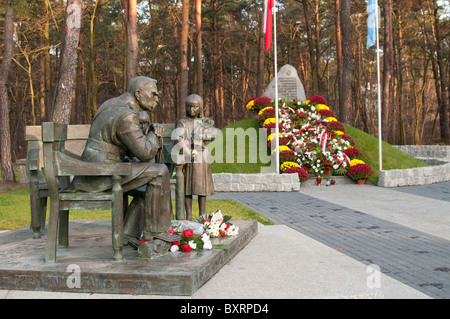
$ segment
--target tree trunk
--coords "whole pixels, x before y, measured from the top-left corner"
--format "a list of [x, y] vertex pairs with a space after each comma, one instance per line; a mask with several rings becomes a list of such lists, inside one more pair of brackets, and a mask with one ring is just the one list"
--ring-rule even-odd
[[310, 74], [312, 78], [308, 82], [312, 81], [313, 85], [312, 89], [313, 91], [312, 95], [316, 95], [319, 94], [318, 89], [318, 85], [316, 77], [315, 66], [315, 57], [314, 50], [313, 37], [309, 20], [310, 13], [308, 11], [308, 7], [309, 3], [308, 0], [302, 0], [304, 15], [307, 38], [308, 47], [309, 59], [311, 70]]
[[14, 14], [11, 1], [8, 1], [6, 9], [5, 22], [4, 26], [5, 30], [4, 53], [2, 62], [0, 66], [0, 132], [1, 162], [0, 160], [1, 168], [2, 181], [7, 182], [16, 182], [12, 163], [11, 148], [10, 123], [10, 109], [7, 89], [6, 85], [10, 68], [13, 53], [14, 33]]
[[47, 53], [49, 50], [49, 29], [48, 16], [44, 24], [43, 32], [40, 38], [41, 42], [41, 46], [45, 48], [45, 53], [40, 56], [39, 63], [40, 70], [39, 77], [39, 97], [40, 119], [40, 124], [46, 120], [47, 110], [47, 97], [46, 99], [48, 93], [46, 89], [47, 88], [46, 69], [47, 63], [46, 65]]
[[137, 27], [137, 0], [124, 0], [124, 12], [127, 38], [127, 42], [126, 47], [127, 47], [126, 60], [126, 85], [128, 88], [128, 83], [135, 77], [137, 76], [137, 68], [138, 50]]
[[[264, 13], [262, 13], [261, 16], [260, 26], [259, 39], [258, 55], [257, 74], [257, 80], [256, 95], [257, 97], [261, 96], [264, 92], [265, 85], [264, 80], [264, 66], [265, 60], [264, 37]], [[244, 100], [247, 100], [245, 96], [244, 95]]]
[[186, 99], [188, 95], [189, 75], [188, 56], [188, 45], [189, 23], [189, 0], [182, 0], [182, 24], [180, 46], [181, 57], [180, 62], [181, 67], [180, 84], [179, 104], [178, 107], [179, 111], [178, 114], [179, 118], [183, 118], [186, 116], [185, 103]]
[[85, 106], [86, 121], [89, 125], [92, 119], [92, 115], [95, 115], [97, 108], [97, 81], [95, 67], [95, 63], [96, 55], [94, 43], [95, 37], [95, 30], [96, 16], [98, 5], [101, 0], [97, 0], [95, 3], [90, 16], [89, 46], [89, 65], [88, 69], [87, 92], [87, 102]]
[[69, 124], [73, 99], [76, 76], [76, 71], [78, 55], [78, 47], [81, 24], [82, 4], [82, 0], [68, 0], [66, 12], [66, 23], [64, 41], [64, 46], [62, 50], [59, 79], [58, 84], [56, 89], [52, 120], [53, 122]]
[[433, 1], [433, 8], [434, 26], [432, 27], [433, 35], [435, 41], [436, 47], [436, 59], [439, 73], [440, 91], [441, 96], [440, 115], [440, 136], [443, 141], [448, 144], [450, 141], [449, 112], [450, 110], [448, 88], [447, 78], [446, 78], [448, 70], [448, 58], [447, 60], [443, 51], [442, 46], [443, 39], [441, 38], [440, 25], [440, 18], [438, 12], [437, 5], [435, 1]]
[[392, 142], [390, 116], [394, 102], [394, 93], [393, 89], [394, 85], [393, 80], [393, 72], [394, 60], [393, 43], [392, 4], [392, 0], [385, 0], [383, 5], [384, 9], [384, 30], [383, 63], [383, 72], [382, 95], [382, 138], [386, 141]]
[[353, 66], [352, 43], [352, 26], [350, 17], [351, 13], [350, 8], [350, 0], [341, 0], [341, 21], [342, 39], [343, 61], [342, 86], [342, 101], [343, 109], [342, 107], [343, 114], [339, 114], [341, 118], [344, 123], [351, 124], [352, 122], [352, 111], [353, 107], [352, 98]]
[[[52, 89], [52, 80], [53, 80], [51, 63], [50, 46], [50, 40], [49, 23], [46, 22], [44, 35], [45, 39], [44, 41], [46, 49], [44, 54], [45, 58], [45, 101], [46, 107], [45, 116], [44, 120], [49, 120], [51, 116], [51, 111], [53, 98]], [[46, 0], [46, 7], [49, 11], [49, 5]]]
[[[77, 74], [76, 87], [75, 102], [75, 106], [72, 113], [72, 119], [71, 123], [79, 124], [83, 124], [85, 121], [85, 113], [84, 113], [86, 102], [86, 93], [85, 70], [84, 55], [83, 50], [78, 50], [78, 61]], [[80, 47], [83, 47], [84, 35], [84, 28], [82, 24], [80, 32], [80, 38], [79, 43]], [[82, 17], [84, 17], [84, 2], [82, 5]]]
[[323, 96], [323, 88], [321, 76], [320, 71], [320, 66], [322, 49], [321, 36], [321, 31], [320, 8], [320, 0], [315, 0], [314, 14], [315, 20], [315, 30], [314, 53], [314, 78], [315, 86], [317, 89], [316, 93]]
[[335, 21], [336, 29], [336, 46], [337, 68], [338, 72], [337, 73], [337, 96], [338, 104], [339, 116], [345, 115], [344, 105], [342, 99], [343, 94], [342, 87], [343, 68], [342, 47], [342, 42], [341, 19], [341, 7], [340, 0], [336, 0], [336, 5], [335, 9], [336, 15], [336, 23]]
[[403, 28], [402, 11], [400, 8], [398, 11], [398, 50], [397, 48], [398, 72], [398, 114], [399, 136], [400, 136], [399, 143], [401, 145], [406, 145], [406, 136], [405, 125], [403, 115], [403, 87], [404, 83], [403, 78], [403, 48], [404, 44], [403, 39]]
[[196, 42], [197, 46], [196, 50], [195, 67], [195, 92], [199, 95], [203, 97], [203, 65], [202, 36], [202, 14], [201, 16], [202, 8], [202, 0], [195, 0], [195, 6], [196, 28]]
[[217, 1], [213, 1], [213, 41], [214, 45], [213, 54], [213, 70], [214, 92], [214, 102], [217, 126], [222, 127], [224, 123], [223, 100], [223, 90], [222, 83], [223, 85], [222, 62], [221, 45], [218, 36], [218, 27], [217, 22], [218, 10]]

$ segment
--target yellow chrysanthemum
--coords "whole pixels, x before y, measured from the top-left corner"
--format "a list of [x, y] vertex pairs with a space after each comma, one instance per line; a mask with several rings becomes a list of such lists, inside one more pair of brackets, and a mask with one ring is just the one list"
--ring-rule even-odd
[[273, 109], [273, 107], [266, 107], [262, 109], [261, 109], [258, 114], [259, 115], [261, 115], [265, 110], [269, 109]]
[[338, 135], [342, 135], [345, 133], [343, 132], [338, 130], [334, 132]]
[[[279, 146], [279, 152], [285, 151], [289, 151], [291, 150], [288, 146], [284, 145], [280, 145], [282, 146]], [[276, 149], [275, 149], [271, 152], [274, 153], [276, 152]]]
[[310, 100], [306, 100], [305, 103], [306, 104], [308, 105], [310, 102]]
[[269, 124], [274, 123], [275, 123], [276, 119], [274, 118], [268, 118], [264, 121], [263, 126], [264, 127]]
[[[277, 133], [273, 133], [268, 136], [268, 141], [271, 141], [274, 137], [275, 139], [276, 134]], [[283, 137], [281, 133], [279, 133], [279, 136], [280, 138]]]
[[359, 164], [365, 164], [365, 162], [361, 160], [357, 159], [352, 159], [350, 163], [350, 166], [353, 166]]
[[325, 119], [329, 122], [335, 122], [338, 120], [334, 117], [328, 117]]
[[316, 105], [316, 110], [330, 110], [328, 106], [324, 104], [320, 104]]
[[288, 169], [294, 167], [299, 167], [299, 165], [297, 163], [293, 162], [284, 162], [281, 166], [280, 168], [283, 172]]
[[254, 100], [253, 100], [249, 102], [246, 106], [247, 109], [250, 110], [251, 110], [254, 104]]

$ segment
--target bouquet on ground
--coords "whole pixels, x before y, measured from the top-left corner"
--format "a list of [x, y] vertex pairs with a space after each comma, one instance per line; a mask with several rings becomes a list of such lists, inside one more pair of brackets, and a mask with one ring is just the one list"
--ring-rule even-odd
[[180, 241], [176, 241], [172, 243], [170, 250], [171, 252], [180, 251], [187, 252], [191, 251], [212, 249], [212, 244], [208, 235], [204, 233], [200, 235], [195, 233], [192, 230], [188, 229], [180, 233], [181, 238]]
[[201, 216], [196, 220], [204, 225], [206, 234], [212, 237], [224, 237], [233, 236], [238, 234], [238, 227], [234, 225], [229, 222], [232, 217], [230, 216], [222, 216], [221, 210], [217, 210], [219, 211], [213, 213], [207, 214]]
[[215, 249], [228, 249], [228, 246], [221, 244], [212, 244], [211, 238], [216, 237], [224, 237], [233, 236], [238, 234], [238, 227], [230, 223], [231, 216], [227, 216], [223, 217], [220, 210], [216, 212], [200, 216], [196, 221], [172, 221], [172, 229], [168, 232], [180, 235], [181, 239], [172, 243], [170, 250], [172, 252], [181, 251], [185, 252], [206, 250]]

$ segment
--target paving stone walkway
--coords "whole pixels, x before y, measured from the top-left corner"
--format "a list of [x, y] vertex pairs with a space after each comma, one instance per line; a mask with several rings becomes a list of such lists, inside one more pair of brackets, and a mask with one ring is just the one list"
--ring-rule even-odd
[[[450, 298], [450, 241], [443, 238], [432, 235], [356, 210], [332, 203], [304, 194], [300, 192], [248, 193], [219, 193], [208, 198], [223, 198], [232, 199], [263, 215], [275, 224], [284, 224], [366, 265], [374, 264], [380, 267], [381, 272], [433, 298]], [[392, 190], [438, 199], [446, 202], [450, 201], [450, 182], [427, 186], [397, 188]]]

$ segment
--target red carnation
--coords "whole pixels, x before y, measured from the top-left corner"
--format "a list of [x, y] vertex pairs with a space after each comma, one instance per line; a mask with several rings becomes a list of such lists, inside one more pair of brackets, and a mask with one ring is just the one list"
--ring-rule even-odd
[[184, 231], [183, 234], [185, 237], [189, 237], [188, 238], [193, 236], [193, 231], [189, 229], [188, 229]]

